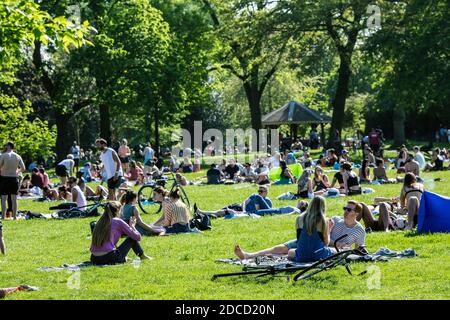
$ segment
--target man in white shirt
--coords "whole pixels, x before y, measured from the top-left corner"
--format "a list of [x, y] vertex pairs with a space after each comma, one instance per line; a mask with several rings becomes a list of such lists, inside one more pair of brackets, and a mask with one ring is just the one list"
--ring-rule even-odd
[[24, 163], [20, 155], [14, 152], [14, 144], [11, 142], [7, 142], [4, 146], [4, 152], [0, 156], [0, 170], [1, 180], [0, 187], [2, 210], [2, 219], [5, 219], [7, 207], [7, 203], [8, 197], [11, 197], [12, 205], [13, 219], [16, 220], [17, 218], [17, 196], [19, 188], [19, 183], [18, 172], [26, 170]]
[[104, 167], [104, 171], [105, 177], [102, 177], [107, 181], [108, 189], [108, 200], [117, 201], [117, 190], [121, 185], [123, 173], [122, 169], [121, 162], [115, 150], [107, 146], [106, 140], [102, 139], [96, 139], [96, 146], [101, 152], [100, 158]]
[[420, 170], [422, 170], [425, 168], [426, 164], [426, 162], [424, 156], [421, 152], [419, 147], [417, 146], [416, 145], [413, 149], [415, 154], [414, 159], [414, 160], [418, 162]]

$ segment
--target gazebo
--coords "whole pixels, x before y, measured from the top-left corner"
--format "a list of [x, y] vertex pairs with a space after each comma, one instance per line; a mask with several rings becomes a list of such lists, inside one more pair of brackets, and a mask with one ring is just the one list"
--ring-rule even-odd
[[321, 132], [322, 144], [324, 141], [324, 123], [331, 123], [331, 117], [309, 108], [305, 105], [295, 101], [291, 101], [280, 108], [273, 111], [267, 114], [262, 117], [262, 125], [266, 127], [275, 128], [285, 124], [290, 125], [291, 131], [291, 136], [295, 139], [297, 138], [298, 126], [302, 124], [320, 124], [321, 128]]

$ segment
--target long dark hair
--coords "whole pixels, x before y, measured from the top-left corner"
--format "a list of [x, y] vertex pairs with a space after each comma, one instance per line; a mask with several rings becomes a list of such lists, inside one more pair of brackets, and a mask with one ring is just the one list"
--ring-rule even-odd
[[412, 173], [406, 173], [404, 180], [404, 187], [407, 187], [412, 188], [414, 184], [418, 183], [417, 182], [417, 179], [415, 175]]
[[105, 209], [103, 214], [97, 223], [93, 231], [92, 240], [92, 244], [98, 247], [102, 246], [105, 242], [109, 240], [111, 235], [111, 227], [112, 219], [119, 216], [121, 205], [118, 201], [114, 201], [106, 203]]
[[285, 160], [280, 160], [281, 174], [281, 176], [284, 176], [287, 168], [287, 164]]
[[137, 197], [137, 194], [132, 190], [127, 190], [125, 194], [121, 196], [120, 203], [123, 205], [132, 203]]
[[180, 197], [180, 192], [179, 188], [175, 188], [170, 192], [169, 196], [171, 199], [176, 200], [180, 199], [181, 195]]

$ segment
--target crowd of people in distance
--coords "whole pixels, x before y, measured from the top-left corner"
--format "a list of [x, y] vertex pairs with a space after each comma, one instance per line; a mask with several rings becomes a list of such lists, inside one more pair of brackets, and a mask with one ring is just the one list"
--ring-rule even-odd
[[[266, 156], [255, 156], [253, 160], [241, 163], [236, 159], [224, 157], [219, 163], [211, 163], [205, 175], [190, 182], [184, 174], [202, 171], [202, 153], [197, 149], [186, 148], [177, 154], [169, 154], [167, 167], [149, 143], [138, 148], [130, 148], [126, 139], [113, 148], [103, 139], [97, 139], [95, 143], [97, 150], [82, 150], [75, 141], [66, 158], [57, 163], [54, 171], [60, 182], [53, 184], [44, 166], [38, 164], [32, 167], [29, 174], [20, 155], [16, 153], [12, 142], [5, 143], [0, 159], [0, 188], [3, 220], [10, 216], [16, 220], [18, 210], [17, 197], [38, 197], [53, 201], [61, 200], [74, 203], [80, 210], [86, 207], [89, 200], [108, 199], [104, 212], [92, 230], [91, 262], [96, 265], [123, 263], [131, 249], [142, 260], [149, 259], [140, 243], [142, 236], [159, 236], [192, 231], [190, 210], [181, 199], [179, 189], [166, 190], [161, 186], [153, 188], [152, 200], [161, 203], [162, 215], [152, 223], [144, 222], [137, 206], [137, 195], [132, 188], [163, 177], [165, 173], [173, 172], [178, 186], [208, 184], [213, 185], [243, 183], [254, 183], [258, 193], [251, 194], [241, 203], [232, 203], [218, 210], [205, 210], [194, 205], [194, 213], [215, 218], [248, 215], [264, 216], [270, 214], [298, 214], [295, 225], [297, 238], [256, 252], [246, 252], [237, 244], [233, 250], [239, 259], [248, 259], [265, 255], [282, 254], [299, 263], [320, 260], [334, 253], [334, 241], [344, 235], [348, 236], [337, 245], [343, 248], [353, 247], [364, 251], [366, 233], [373, 231], [413, 230], [416, 226], [421, 198], [425, 189], [421, 175], [426, 171], [438, 171], [450, 169], [450, 150], [434, 148], [430, 157], [417, 146], [410, 150], [403, 146], [398, 148], [395, 160], [385, 157], [383, 146], [384, 137], [380, 128], [371, 130], [361, 141], [362, 157], [360, 164], [352, 160], [347, 149], [338, 150], [330, 148], [314, 159], [299, 139], [295, 140], [281, 152], [276, 151]], [[376, 197], [373, 203], [367, 204], [353, 198], [366, 192], [364, 185], [394, 183], [401, 184], [399, 195], [392, 198]], [[269, 197], [270, 185], [287, 185], [297, 202], [295, 206], [275, 207]], [[348, 196], [342, 217], [327, 218], [326, 196]], [[2, 226], [0, 222], [0, 253], [5, 254]], [[320, 143], [317, 131], [310, 131], [310, 142]], [[395, 178], [388, 174], [389, 170], [394, 170]], [[122, 235], [126, 239], [119, 245]]]

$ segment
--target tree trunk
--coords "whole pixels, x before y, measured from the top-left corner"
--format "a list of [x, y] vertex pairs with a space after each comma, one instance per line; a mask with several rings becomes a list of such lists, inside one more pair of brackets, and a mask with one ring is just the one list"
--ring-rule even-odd
[[261, 93], [256, 84], [245, 82], [244, 87], [249, 106], [250, 110], [251, 120], [251, 124], [252, 128], [257, 132], [256, 137], [257, 153], [259, 150], [259, 135], [258, 133], [261, 128], [262, 130], [262, 125], [261, 102]]
[[158, 156], [159, 156], [160, 152], [160, 145], [159, 126], [159, 111], [158, 104], [156, 104], [154, 110], [155, 132], [155, 143], [154, 141], [155, 149], [154, 147], [155, 155]]
[[342, 131], [344, 117], [345, 111], [345, 107], [348, 91], [349, 82], [351, 74], [351, 63], [350, 59], [341, 55], [340, 61], [339, 76], [336, 90], [335, 95], [332, 102], [333, 111], [331, 127], [330, 132], [330, 138], [328, 142], [328, 147], [332, 147], [339, 151], [341, 147], [340, 142], [340, 135]]
[[56, 109], [55, 112], [55, 121], [57, 129], [56, 146], [56, 152], [58, 161], [65, 159], [70, 150], [73, 141], [73, 137], [71, 133], [70, 128], [68, 124], [73, 116], [70, 114], [64, 114], [60, 112]]
[[109, 146], [110, 144], [111, 146], [111, 135], [110, 116], [109, 109], [107, 105], [103, 103], [102, 102], [99, 106], [100, 124], [100, 137], [106, 140]]
[[393, 115], [393, 128], [394, 142], [394, 146], [400, 146], [405, 143], [405, 122], [406, 116], [404, 108], [398, 105], [397, 104], [394, 108]]

